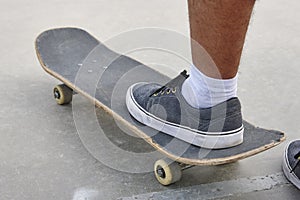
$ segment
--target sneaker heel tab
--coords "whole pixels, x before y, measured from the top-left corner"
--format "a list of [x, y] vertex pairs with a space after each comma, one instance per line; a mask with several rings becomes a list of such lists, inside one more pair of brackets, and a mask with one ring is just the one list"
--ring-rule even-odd
[[185, 77], [186, 78], [188, 78], [190, 76], [188, 75], [186, 70], [184, 70], [179, 74]]

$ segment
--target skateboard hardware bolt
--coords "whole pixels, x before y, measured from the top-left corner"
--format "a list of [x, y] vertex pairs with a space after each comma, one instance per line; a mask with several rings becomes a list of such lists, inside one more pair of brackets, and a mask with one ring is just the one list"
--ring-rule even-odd
[[164, 178], [166, 178], [166, 175], [164, 169], [160, 166], [158, 166], [157, 169], [157, 175], [158, 173], [159, 177]]
[[60, 99], [60, 94], [58, 90], [56, 90], [55, 89], [54, 94], [55, 99]]

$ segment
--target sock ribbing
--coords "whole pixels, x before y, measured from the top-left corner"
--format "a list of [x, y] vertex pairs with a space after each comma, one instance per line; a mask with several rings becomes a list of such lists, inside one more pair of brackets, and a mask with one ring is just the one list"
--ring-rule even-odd
[[231, 79], [216, 79], [209, 77], [204, 74], [194, 66], [192, 64], [191, 69], [190, 77], [183, 83], [182, 90], [182, 94], [188, 103], [192, 106], [196, 108], [207, 108], [212, 107], [227, 100], [237, 96], [237, 80], [238, 80], [237, 76]]

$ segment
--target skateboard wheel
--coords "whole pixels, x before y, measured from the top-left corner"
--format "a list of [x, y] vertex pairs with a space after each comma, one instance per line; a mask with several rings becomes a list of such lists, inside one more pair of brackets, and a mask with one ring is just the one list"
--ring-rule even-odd
[[61, 105], [68, 104], [72, 101], [73, 91], [73, 90], [66, 85], [65, 84], [61, 84], [56, 86], [55, 86], [53, 90], [54, 97], [57, 103], [57, 104]]
[[156, 178], [161, 185], [167, 186], [180, 180], [182, 175], [182, 171], [180, 165], [176, 162], [169, 162], [165, 160], [158, 160], [157, 162], [156, 160], [154, 167], [154, 171]]

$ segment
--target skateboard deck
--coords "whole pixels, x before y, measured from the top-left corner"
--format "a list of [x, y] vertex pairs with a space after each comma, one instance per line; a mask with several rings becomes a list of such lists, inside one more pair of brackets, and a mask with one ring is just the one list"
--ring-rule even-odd
[[61, 81], [74, 91], [83, 95], [94, 102], [99, 107], [103, 109], [125, 125], [151, 145], [165, 155], [173, 160], [189, 165], [218, 165], [233, 162], [256, 154], [271, 148], [279, 144], [285, 140], [285, 134], [279, 131], [273, 130], [268, 130], [256, 127], [244, 120], [244, 141], [242, 144], [232, 148], [215, 150], [206, 150], [202, 148], [188, 144], [185, 142], [145, 126], [136, 121], [130, 116], [125, 104], [126, 93], [127, 89], [133, 84], [137, 82], [155, 82], [164, 84], [170, 80], [170, 78], [131, 58], [117, 53], [107, 47], [85, 31], [77, 28], [61, 28], [46, 31], [39, 35], [35, 44], [38, 58], [44, 70]]

